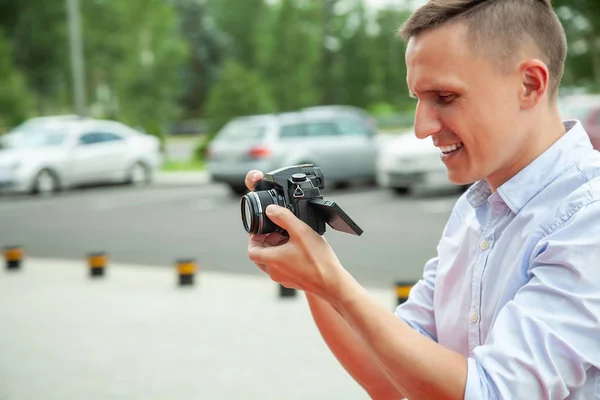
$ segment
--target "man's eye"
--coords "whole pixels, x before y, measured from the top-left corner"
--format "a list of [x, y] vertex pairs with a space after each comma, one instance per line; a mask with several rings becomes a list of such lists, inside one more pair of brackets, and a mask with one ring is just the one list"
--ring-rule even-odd
[[452, 94], [453, 95], [438, 95], [438, 102], [444, 104], [448, 104], [452, 102], [455, 98], [456, 96]]

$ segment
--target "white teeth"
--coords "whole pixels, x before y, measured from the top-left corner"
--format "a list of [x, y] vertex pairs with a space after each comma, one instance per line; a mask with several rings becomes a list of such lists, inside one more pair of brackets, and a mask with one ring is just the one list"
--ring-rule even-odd
[[444, 153], [448, 153], [453, 151], [461, 147], [462, 147], [462, 142], [458, 142], [458, 143], [447, 146], [440, 146], [441, 151]]

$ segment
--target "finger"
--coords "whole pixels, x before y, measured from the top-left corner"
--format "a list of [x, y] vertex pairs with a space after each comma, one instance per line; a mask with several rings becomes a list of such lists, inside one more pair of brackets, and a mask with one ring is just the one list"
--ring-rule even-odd
[[289, 237], [286, 237], [282, 235], [282, 234], [278, 232], [273, 232], [275, 233], [270, 233], [266, 235], [264, 242], [271, 246], [277, 246], [286, 243], [289, 239]]
[[287, 243], [279, 246], [268, 246], [264, 247], [260, 246], [254, 246], [249, 248], [248, 252], [248, 256], [252, 262], [256, 264], [260, 264], [268, 266], [273, 262], [279, 262], [285, 258], [285, 254]]
[[260, 171], [256, 170], [252, 170], [247, 173], [247, 174], [245, 178], [245, 183], [246, 187], [250, 190], [253, 190], [254, 188], [255, 183], [262, 179], [264, 174]]
[[273, 204], [270, 204], [265, 210], [269, 219], [275, 224], [286, 230], [291, 237], [302, 237], [311, 233], [309, 232], [316, 233], [306, 223], [295, 216], [290, 209]]
[[250, 234], [249, 246], [264, 246], [264, 244], [267, 239], [268, 234]]
[[264, 272], [267, 273], [266, 265], [258, 263], [255, 263], [259, 268], [260, 269]]

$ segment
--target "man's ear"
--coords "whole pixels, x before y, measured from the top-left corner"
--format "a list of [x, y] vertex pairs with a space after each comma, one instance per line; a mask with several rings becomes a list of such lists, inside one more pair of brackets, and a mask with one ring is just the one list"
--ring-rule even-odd
[[538, 59], [530, 59], [521, 64], [520, 72], [521, 82], [521, 89], [520, 98], [521, 108], [526, 109], [532, 108], [538, 104], [547, 92], [549, 79], [549, 72], [546, 64]]

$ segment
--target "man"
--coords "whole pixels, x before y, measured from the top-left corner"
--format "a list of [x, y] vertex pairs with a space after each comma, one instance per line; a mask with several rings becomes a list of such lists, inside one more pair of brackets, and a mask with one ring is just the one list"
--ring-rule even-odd
[[[548, 0], [432, 0], [414, 13], [400, 31], [406, 42], [407, 85], [417, 101], [414, 130], [418, 138], [432, 140], [440, 149], [450, 179], [457, 184], [475, 183], [456, 203], [437, 248], [437, 256], [425, 264], [423, 277], [413, 288], [407, 302], [396, 309], [395, 316], [377, 303], [345, 270], [326, 241], [284, 207], [268, 206], [268, 217], [290, 233], [289, 241], [276, 234], [252, 236], [247, 250], [251, 259], [276, 282], [304, 291], [319, 331], [339, 361], [374, 399], [600, 399], [600, 153], [593, 150], [588, 137], [578, 121], [561, 121], [556, 106], [566, 50], [565, 34]], [[263, 173], [251, 170], [245, 182], [250, 189]]]

